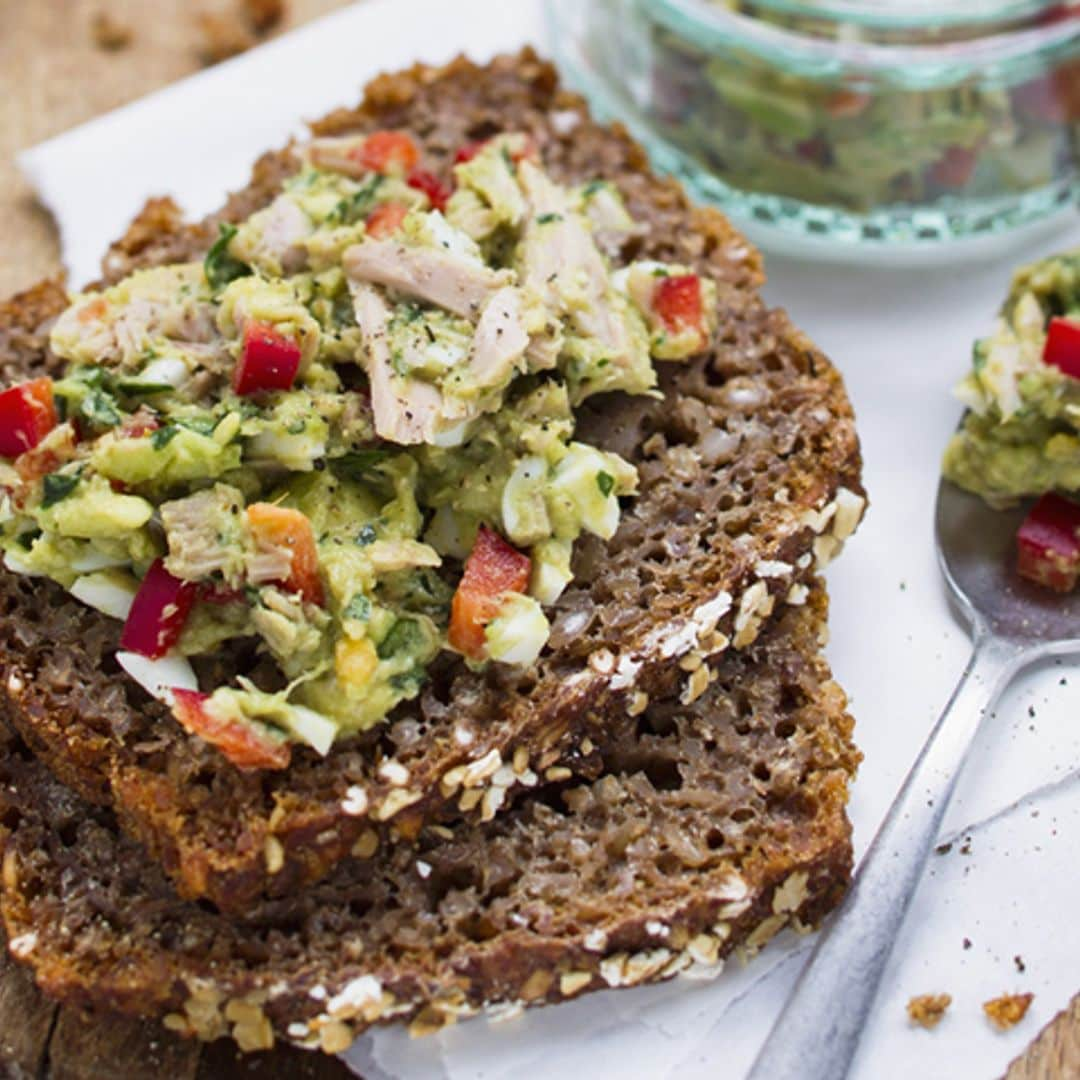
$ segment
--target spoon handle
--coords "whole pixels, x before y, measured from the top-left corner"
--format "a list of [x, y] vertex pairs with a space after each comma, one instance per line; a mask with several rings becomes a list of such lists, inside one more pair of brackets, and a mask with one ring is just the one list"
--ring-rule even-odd
[[749, 1074], [748, 1080], [841, 1080], [847, 1075], [892, 948], [939, 831], [940, 824], [979, 723], [1025, 658], [1018, 644], [977, 631], [971, 660], [890, 809], [860, 867], [846, 899], [820, 940]]

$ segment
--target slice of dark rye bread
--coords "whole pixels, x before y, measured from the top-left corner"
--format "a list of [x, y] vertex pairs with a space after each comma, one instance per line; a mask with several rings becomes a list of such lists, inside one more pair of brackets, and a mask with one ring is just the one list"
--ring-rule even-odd
[[621, 716], [602, 752], [603, 776], [590, 783], [547, 785], [490, 822], [424, 827], [414, 843], [400, 841], [343, 864], [300, 895], [258, 903], [243, 917], [231, 918], [177, 896], [158, 866], [118, 828], [112, 812], [89, 805], [65, 788], [11, 734], [0, 748], [0, 825], [4, 834], [0, 903], [12, 954], [31, 968], [44, 991], [73, 1005], [165, 1018], [168, 1027], [210, 1040], [228, 1032], [246, 1049], [266, 1048], [275, 1037], [336, 1053], [369, 1024], [400, 1020], [423, 1032], [483, 1010], [498, 1013], [685, 973], [708, 975], [732, 949], [752, 954], [783, 926], [815, 926], [844, 893], [851, 867], [850, 829], [845, 810], [849, 783], [859, 761], [844, 697], [820, 654], [827, 601], [818, 586], [803, 607], [789, 607], [751, 646], [717, 659], [710, 688], [689, 706], [674, 700], [654, 704], [637, 718]]
[[[663, 400], [606, 395], [581, 413], [584, 438], [628, 457], [641, 471], [640, 495], [627, 503], [616, 538], [578, 544], [575, 582], [554, 608], [551, 645], [531, 671], [498, 666], [476, 674], [447, 654], [436, 664], [422, 700], [400, 707], [385, 725], [335, 747], [327, 760], [301, 749], [285, 773], [242, 773], [199, 739], [189, 736], [118, 669], [112, 657], [119, 627], [39, 580], [0, 574], [0, 689], [10, 722], [57, 775], [94, 802], [113, 805], [123, 826], [146, 845], [188, 897], [209, 897], [224, 910], [241, 911], [259, 895], [284, 895], [324, 875], [378, 823], [393, 819], [401, 834], [414, 835], [424, 820], [493, 817], [520, 789], [569, 769], [587, 776], [597, 763], [581, 732], [603, 715], [642, 708], [649, 697], [701, 693], [704, 671], [690, 671], [697, 657], [748, 646], [774, 607], [805, 592], [803, 582], [855, 527], [862, 504], [859, 451], [852, 414], [839, 374], [781, 312], [766, 308], [756, 291], [762, 280], [759, 257], [717, 212], [691, 206], [678, 184], [651, 174], [644, 152], [621, 131], [594, 125], [579, 98], [559, 89], [553, 69], [528, 52], [479, 68], [462, 59], [438, 70], [421, 67], [374, 81], [359, 109], [336, 113], [314, 126], [321, 134], [391, 127], [412, 130], [424, 148], [426, 167], [446, 175], [459, 145], [503, 129], [530, 131], [549, 170], [567, 180], [606, 177], [619, 185], [635, 218], [650, 226], [623, 254], [691, 265], [719, 283], [720, 327], [713, 351], [688, 363], [659, 365]], [[268, 201], [297, 163], [287, 150], [261, 159], [249, 187], [232, 198], [219, 218], [187, 227], [171, 203], [152, 202], [104, 261], [111, 281], [139, 266], [200, 256], [215, 234], [218, 219], [243, 217]], [[0, 308], [0, 363], [8, 381], [56, 364], [45, 346], [49, 321], [65, 303], [59, 286], [45, 284]], [[238, 649], [203, 667], [204, 685], [214, 685], [253, 664], [251, 653]]]

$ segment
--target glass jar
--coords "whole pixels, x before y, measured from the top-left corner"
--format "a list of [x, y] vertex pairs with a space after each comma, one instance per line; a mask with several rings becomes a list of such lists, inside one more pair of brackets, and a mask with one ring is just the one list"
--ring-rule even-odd
[[1080, 0], [1050, 4], [1042, 0], [752, 0], [548, 0], [552, 41], [565, 72], [589, 97], [598, 113], [624, 121], [664, 169], [675, 172], [700, 196], [717, 203], [766, 246], [843, 252], [936, 250], [944, 244], [1013, 234], [1063, 213], [1075, 213], [1080, 137]]

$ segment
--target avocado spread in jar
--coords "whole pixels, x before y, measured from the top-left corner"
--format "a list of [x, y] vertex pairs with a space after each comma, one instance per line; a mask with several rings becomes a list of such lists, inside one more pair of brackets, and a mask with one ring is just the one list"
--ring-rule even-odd
[[[610, 539], [638, 479], [628, 461], [575, 438], [575, 408], [595, 394], [656, 394], [654, 358], [675, 362], [707, 348], [715, 329], [715, 286], [683, 267], [644, 262], [618, 267], [611, 256], [638, 230], [614, 185], [600, 181], [570, 188], [551, 179], [526, 135], [505, 134], [460, 150], [451, 183], [423, 169], [417, 144], [404, 132], [317, 139], [299, 150], [300, 166], [269, 206], [226, 226], [203, 261], [140, 270], [109, 288], [76, 296], [51, 333], [51, 348], [66, 370], [0, 392], [0, 471], [3, 556], [9, 570], [53, 579], [82, 601], [123, 622], [118, 660], [129, 673], [171, 706], [175, 718], [244, 768], [283, 768], [296, 742], [326, 753], [337, 739], [370, 728], [422, 689], [430, 663], [445, 649], [472, 663], [534, 663], [548, 640], [547, 609], [572, 579], [573, 545], [584, 532]], [[200, 687], [190, 661], [244, 640], [257, 643], [260, 677]]]
[[1019, 270], [992, 333], [974, 344], [972, 369], [957, 389], [957, 395], [969, 410], [961, 428], [947, 446], [942, 470], [950, 480], [997, 506], [1006, 506], [1021, 498], [1055, 490], [1066, 493], [1080, 491], [1080, 251], [1051, 257]]

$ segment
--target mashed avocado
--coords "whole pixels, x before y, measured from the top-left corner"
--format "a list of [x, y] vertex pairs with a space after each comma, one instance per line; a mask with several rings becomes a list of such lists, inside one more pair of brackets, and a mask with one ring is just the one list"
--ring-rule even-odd
[[972, 369], [957, 389], [957, 396], [970, 409], [959, 432], [949, 441], [942, 470], [949, 479], [998, 506], [1052, 490], [1080, 492], [1080, 381], [1044, 360], [1050, 318], [1080, 316], [1080, 252], [1048, 258], [1019, 271], [992, 334], [975, 344]]
[[[654, 359], [681, 360], [706, 347], [715, 328], [715, 287], [683, 267], [614, 264], [611, 253], [640, 231], [609, 182], [566, 188], [546, 175], [528, 136], [508, 133], [470, 150], [454, 168], [454, 185], [400, 167], [419, 153], [406, 135], [319, 139], [302, 150], [303, 165], [269, 205], [222, 231], [204, 261], [142, 270], [103, 291], [76, 296], [51, 333], [51, 347], [68, 369], [47, 387], [46, 431], [34, 428], [25, 453], [1, 463], [4, 562], [18, 572], [48, 576], [111, 617], [126, 618], [123, 648], [187, 673], [176, 716], [251, 767], [253, 738], [275, 762], [288, 742], [304, 742], [324, 754], [336, 739], [378, 725], [402, 700], [417, 697], [439, 652], [455, 648], [470, 663], [533, 663], [549, 638], [548, 608], [570, 582], [573, 547], [583, 532], [609, 539], [619, 526], [621, 498], [634, 495], [638, 475], [625, 460], [575, 438], [575, 406], [606, 392], [656, 393]], [[187, 658], [211, 655], [239, 639], [255, 640], [264, 659], [258, 679], [194, 690]], [[480, 547], [501, 550], [502, 567], [481, 566]], [[678, 278], [674, 301], [657, 283]]]

